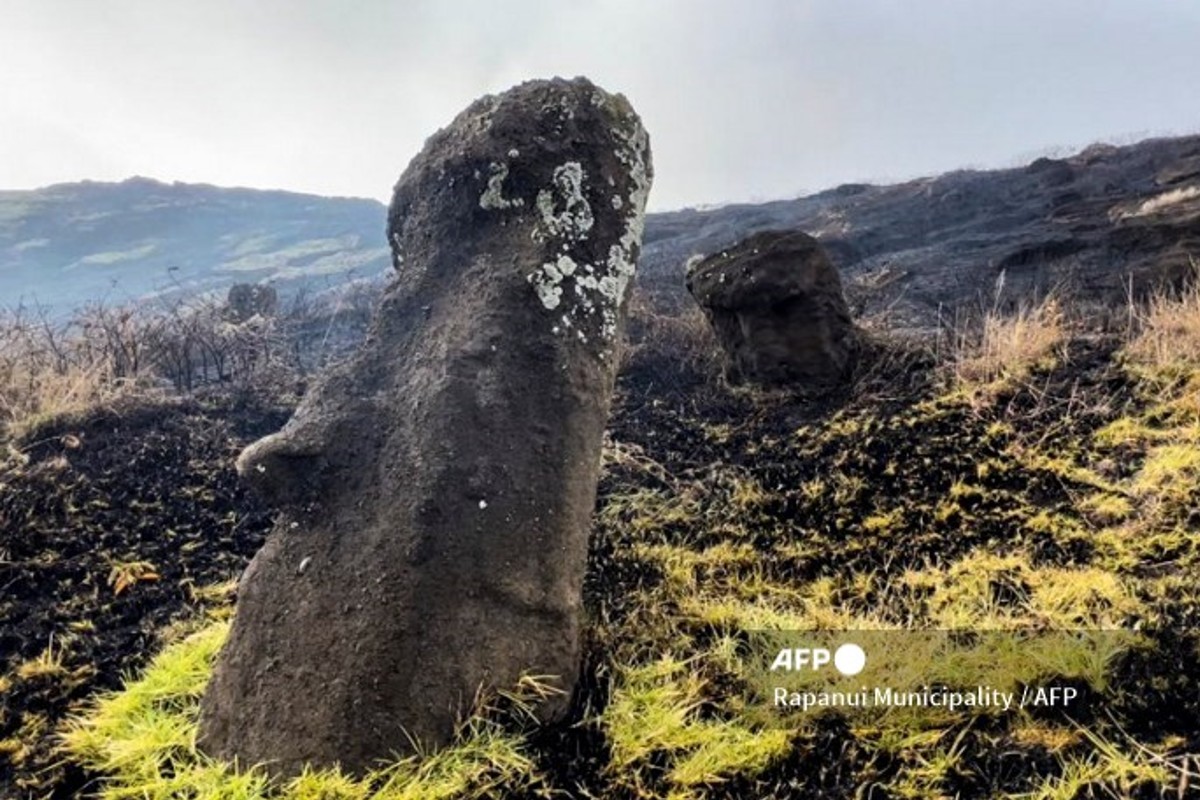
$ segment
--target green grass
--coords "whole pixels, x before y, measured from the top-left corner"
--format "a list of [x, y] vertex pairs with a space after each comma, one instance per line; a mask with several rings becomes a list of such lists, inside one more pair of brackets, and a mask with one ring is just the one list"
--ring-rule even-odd
[[218, 620], [163, 650], [139, 678], [127, 682], [122, 690], [99, 698], [88, 712], [71, 722], [61, 736], [64, 751], [84, 765], [108, 776], [98, 795], [103, 800], [153, 800], [188, 797], [222, 800], [436, 800], [491, 797], [500, 785], [513, 789], [535, 782], [533, 764], [523, 751], [521, 741], [489, 721], [477, 717], [461, 731], [455, 744], [436, 753], [400, 759], [356, 781], [335, 770], [311, 771], [283, 784], [272, 783], [263, 771], [254, 767], [240, 772], [197, 751], [195, 744], [199, 700], [209, 679], [216, 656], [227, 635], [230, 623]]
[[[217, 620], [164, 650], [142, 676], [97, 702], [63, 737], [69, 756], [108, 776], [103, 798], [483, 798], [524, 791], [569, 797], [614, 795], [689, 800], [738, 791], [769, 799], [824, 791], [822, 769], [846, 771], [849, 786], [877, 785], [896, 797], [971, 796], [962, 784], [996, 769], [996, 753], [1028, 765], [1001, 796], [1051, 800], [1172, 791], [1198, 741], [1151, 718], [1135, 733], [1122, 726], [1144, 711], [1141, 692], [1200, 692], [1195, 671], [1180, 671], [1155, 653], [1200, 606], [1200, 547], [1187, 515], [1200, 498], [1200, 367], [1178, 346], [1169, 365], [1137, 360], [1137, 347], [1120, 352], [1083, 385], [1105, 387], [1116, 374], [1129, 382], [1129, 394], [1077, 397], [1057, 309], [1049, 307], [1009, 328], [994, 322], [982, 355], [964, 355], [948, 384], [919, 397], [856, 397], [834, 416], [768, 425], [779, 399], [736, 393], [726, 416], [708, 417], [686, 402], [673, 410], [647, 403], [642, 429], [698, 444], [696, 452], [659, 451], [652, 440], [615, 442], [605, 450], [605, 487], [595, 522], [601, 574], [589, 607], [589, 641], [599, 661], [594, 676], [604, 687], [579, 726], [608, 748], [588, 786], [558, 785], [542, 775], [529, 731], [481, 712], [448, 748], [400, 760], [360, 780], [334, 772], [312, 772], [280, 785], [253, 768], [238, 774], [195, 751], [196, 706], [229, 623]], [[1104, 697], [1104, 710], [1078, 722], [986, 708], [837, 709], [808, 715], [764, 703], [773, 686], [852, 691], [867, 679], [902, 689], [933, 683], [964, 688], [982, 684], [1013, 692], [1048, 681], [1067, 681]], [[796, 632], [832, 642], [845, 630], [871, 641], [869, 670], [861, 677], [769, 673], [763, 654], [794, 641]], [[1155, 674], [1129, 679], [1124, 667], [1157, 662]], [[610, 586], [607, 571], [631, 577]], [[945, 630], [981, 634], [948, 638]]]
[[689, 664], [668, 655], [648, 664], [620, 669], [613, 698], [599, 719], [611, 742], [612, 756], [609, 766], [618, 781], [641, 796], [656, 797], [640, 768], [645, 761], [659, 754], [668, 755], [673, 763], [665, 778], [672, 798], [692, 797], [694, 788], [719, 783], [734, 775], [753, 775], [789, 752], [792, 735], [788, 730], [756, 728], [735, 719], [714, 720], [701, 717], [704, 683]]

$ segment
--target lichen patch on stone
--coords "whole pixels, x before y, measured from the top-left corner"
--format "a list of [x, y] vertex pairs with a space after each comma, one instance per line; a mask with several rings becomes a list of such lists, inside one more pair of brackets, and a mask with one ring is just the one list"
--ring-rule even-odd
[[509, 164], [502, 162], [492, 162], [489, 166], [489, 175], [487, 187], [480, 197], [479, 202], [480, 207], [487, 210], [498, 209], [504, 209], [523, 206], [525, 201], [519, 197], [508, 199], [503, 197], [503, 183], [509, 172]]
[[556, 168], [553, 174], [553, 188], [539, 191], [536, 202], [540, 217], [538, 225], [534, 229], [534, 237], [539, 240], [560, 239], [570, 242], [585, 239], [594, 224], [594, 216], [589, 203], [583, 195], [584, 172], [580, 162], [569, 161]]
[[561, 304], [562, 289], [558, 282], [552, 279], [546, 280], [539, 280], [534, 277], [540, 273], [536, 273], [530, 279], [534, 286], [536, 292], [544, 307], [550, 311], [556, 308]]
[[628, 200], [629, 211], [625, 217], [623, 232], [618, 242], [610, 248], [607, 265], [609, 274], [601, 281], [601, 292], [607, 301], [604, 308], [605, 317], [602, 332], [607, 340], [616, 336], [617, 311], [636, 272], [636, 258], [644, 230], [644, 211], [650, 188], [650, 179], [647, 162], [648, 136], [640, 123], [633, 119], [628, 130], [614, 128], [614, 136], [622, 143], [615, 153], [616, 158], [628, 167], [632, 185]]
[[[551, 252], [562, 250], [527, 276], [544, 307], [560, 311], [561, 321], [553, 326], [552, 333], [563, 334], [574, 328], [579, 342], [589, 342], [589, 336], [572, 325], [572, 319], [598, 318], [594, 338], [599, 341], [597, 356], [602, 359], [608, 358], [613, 350], [605, 345], [616, 338], [620, 310], [633, 278], [644, 225], [644, 210], [650, 186], [647, 158], [649, 137], [635, 117], [622, 114], [623, 120], [611, 130], [616, 145], [613, 155], [628, 171], [627, 196], [619, 190], [608, 201], [614, 212], [622, 213], [619, 240], [610, 246], [603, 260], [576, 261], [578, 251], [573, 246], [586, 239], [595, 222], [592, 209], [584, 195], [586, 174], [579, 162], [569, 161], [553, 170], [553, 187], [538, 192], [536, 203], [538, 215], [532, 234], [534, 239], [549, 244]], [[574, 284], [569, 294], [563, 291], [568, 281]], [[618, 185], [612, 176], [607, 176], [609, 186]]]

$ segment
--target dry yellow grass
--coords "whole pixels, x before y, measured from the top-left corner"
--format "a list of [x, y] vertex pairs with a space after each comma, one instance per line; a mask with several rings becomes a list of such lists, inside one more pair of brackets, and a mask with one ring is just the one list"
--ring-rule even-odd
[[1060, 356], [1068, 334], [1067, 323], [1058, 299], [1052, 296], [1036, 305], [1023, 306], [1011, 314], [1003, 314], [996, 310], [989, 311], [983, 318], [981, 327], [973, 334], [961, 334], [953, 360], [954, 377], [958, 385], [990, 394], [1013, 388], [1028, 377], [1035, 369], [1053, 366]]
[[113, 400], [127, 392], [131, 385], [130, 381], [113, 379], [102, 363], [86, 366], [71, 366], [62, 371], [30, 369], [27, 365], [15, 365], [8, 369], [0, 368], [0, 433], [18, 436], [43, 421], [60, 415], [77, 413]]
[[[43, 316], [0, 311], [0, 436], [18, 437], [43, 421], [61, 415], [80, 412], [115, 399], [134, 385], [143, 371], [139, 357], [142, 347], [131, 313], [120, 314], [97, 311], [76, 321], [57, 323]], [[108, 322], [111, 336], [106, 336], [100, 322]], [[123, 343], [119, 348], [112, 343], [116, 337]]]
[[1200, 187], [1189, 186], [1163, 192], [1145, 201], [1134, 210], [1126, 212], [1118, 216], [1125, 218], [1137, 217], [1151, 215], [1169, 207], [1195, 199], [1200, 196]]
[[[289, 396], [294, 374], [323, 361], [324, 344], [309, 352], [299, 340], [285, 342], [285, 323], [231, 324], [224, 305], [208, 301], [155, 308], [109, 307], [100, 303], [81, 308], [61, 320], [42, 309], [0, 309], [0, 436], [19, 438], [47, 419], [86, 411], [127, 397], [130, 393], [143, 394], [148, 386], [170, 387], [181, 394], [206, 385], [220, 385], [242, 391]], [[287, 323], [309, 331], [317, 320], [310, 310], [299, 305]]]
[[[1126, 348], [1127, 354], [1138, 363], [1153, 368], [1165, 369], [1200, 366], [1200, 281], [1194, 280], [1181, 292], [1160, 292], [1153, 296], [1142, 311], [1136, 315], [1137, 332]], [[1194, 277], [1200, 278], [1200, 265], [1195, 265], [1198, 274]]]
[[624, 368], [646, 353], [669, 353], [681, 363], [704, 374], [716, 375], [720, 368], [720, 349], [710, 324], [699, 307], [692, 304], [679, 314], [669, 314], [656, 311], [651, 301], [644, 295], [635, 291], [629, 303], [629, 331], [631, 343], [624, 348], [622, 355]]

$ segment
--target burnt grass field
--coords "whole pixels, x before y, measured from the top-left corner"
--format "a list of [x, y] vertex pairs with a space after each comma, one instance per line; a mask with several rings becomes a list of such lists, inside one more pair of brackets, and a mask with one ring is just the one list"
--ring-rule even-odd
[[270, 529], [270, 514], [239, 486], [232, 463], [242, 445], [283, 425], [288, 412], [220, 403], [176, 402], [98, 410], [79, 419], [64, 419], [44, 425], [26, 437], [0, 468], [0, 643], [6, 687], [0, 698], [0, 797], [74, 797], [81, 793], [89, 777], [54, 752], [54, 727], [85, 698], [99, 690], [118, 688], [123, 676], [141, 667], [160, 645], [160, 633], [174, 623], [196, 614], [205, 601], [204, 589], [235, 579]]
[[[660, 342], [635, 345], [620, 376], [606, 446], [585, 595], [589, 619], [585, 671], [570, 720], [533, 730], [509, 719], [537, 774], [478, 796], [789, 798], [793, 797], [1186, 797], [1200, 793], [1200, 676], [1199, 459], [1190, 455], [1187, 376], [1151, 376], [1130, 367], [1119, 336], [1075, 335], [1017, 378], [970, 386], [948, 376], [943, 359], [916, 345], [878, 345], [842, 396], [820, 398], [726, 387], [707, 356], [682, 357]], [[236, 578], [270, 527], [271, 513], [237, 484], [232, 462], [243, 445], [282, 426], [288, 410], [213, 396], [204, 400], [134, 401], [44, 423], [4, 446], [0, 472], [0, 798], [75, 797], [100, 789], [103, 779], [57, 747], [56, 731], [99, 692], [117, 689], [162, 647], [205, 619], [228, 613]], [[1145, 642], [1109, 666], [1108, 698], [1071, 722], [987, 717], [916, 721], [900, 732], [880, 722], [830, 714], [776, 728], [738, 702], [750, 680], [736, 657], [740, 631], [772, 621], [815, 625], [1092, 627], [1111, 625], [1138, 629]]]

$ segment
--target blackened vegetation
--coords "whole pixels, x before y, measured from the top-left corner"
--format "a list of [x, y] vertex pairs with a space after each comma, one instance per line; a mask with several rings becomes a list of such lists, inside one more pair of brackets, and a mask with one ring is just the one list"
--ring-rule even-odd
[[[743, 528], [759, 532], [753, 541], [767, 579], [796, 586], [820, 578], [874, 573], [882, 587], [898, 582], [904, 571], [945, 567], [971, 552], [1029, 552], [1034, 566], [1087, 567], [1097, 558], [1087, 537], [1061, 537], [1032, 522], [1043, 512], [1088, 529], [1072, 501], [1088, 488], [1053, 466], [1019, 459], [1017, 442], [1051, 452], [1068, 452], [1108, 422], [1135, 411], [1140, 402], [1131, 379], [1116, 363], [1118, 342], [1109, 337], [1073, 341], [1060, 366], [1039, 372], [1025, 385], [983, 409], [946, 395], [931, 354], [919, 347], [874, 343], [861, 363], [853, 387], [839, 394], [815, 396], [731, 390], [695, 363], [646, 348], [634, 352], [623, 371], [610, 430], [614, 448], [653, 460], [656, 470], [610, 458], [601, 485], [600, 518], [614, 498], [641, 490], [669, 490], [675, 482], [699, 482], [709, 524], [671, 523], [653, 531], [662, 543], [702, 550], [721, 542], [725, 530], [719, 509], [732, 471], [758, 482], [768, 496], [740, 512]], [[1089, 704], [1076, 721], [1128, 747], [1124, 735], [1179, 736], [1184, 753], [1200, 747], [1200, 670], [1194, 667], [1199, 613], [1189, 606], [1144, 622], [1150, 648], [1133, 652], [1116, 670], [1113, 679], [1121, 689], [1113, 702]], [[734, 777], [709, 787], [708, 798], [893, 797], [887, 786], [902, 768], [896, 756], [870, 747], [835, 717], [822, 720], [816, 735], [797, 742], [791, 755], [755, 776]], [[976, 720], [945, 735], [963, 748], [963, 757], [942, 783], [947, 796], [976, 797], [1035, 791], [1062, 768], [1061, 753], [1045, 745], [1017, 744], [1002, 723]], [[586, 600], [591, 614], [604, 626], [618, 626], [636, 604], [630, 594], [662, 580], [658, 566], [637, 556], [632, 544], [647, 542], [644, 532], [632, 535], [624, 525], [599, 523], [594, 533]], [[564, 770], [560, 756], [604, 739], [600, 727], [585, 722], [553, 738], [541, 765], [551, 774], [568, 774], [595, 796], [618, 797], [629, 794], [610, 771], [589, 772], [604, 760], [582, 759]], [[883, 612], [901, 626], [923, 616], [926, 597], [915, 591], [903, 604], [871, 594], [842, 597], [843, 606], [858, 613]], [[1016, 605], [1023, 594], [1019, 576], [998, 576], [990, 587], [995, 603]], [[603, 680], [590, 680], [576, 705], [594, 710], [606, 701]], [[896, 511], [895, 522], [885, 530], [867, 530], [862, 521], [882, 509]], [[803, 556], [780, 559], [777, 546], [788, 541], [806, 545]], [[1114, 477], [1129, 477], [1136, 464], [1110, 465]], [[1156, 796], [1157, 788], [1145, 784], [1130, 796]], [[711, 685], [721, 687], [721, 675], [706, 675]], [[817, 481], [823, 490], [805, 493]], [[592, 669], [605, 659], [595, 654]]]
[[[613, 634], [637, 612], [637, 594], [662, 582], [661, 566], [638, 555], [633, 544], [679, 544], [698, 551], [719, 542], [730, 521], [731, 473], [756, 482], [765, 496], [737, 508], [737, 524], [749, 531], [769, 580], [798, 586], [818, 578], [874, 573], [877, 587], [897, 586], [904, 571], [951, 564], [967, 553], [1029, 553], [1034, 564], [1084, 567], [1100, 561], [1074, 499], [1090, 490], [1067, 471], [1016, 456], [1025, 447], [1066, 454], [1112, 420], [1137, 412], [1147, 402], [1114, 360], [1114, 341], [1075, 341], [1065, 359], [983, 408], [947, 396], [931, 356], [920, 348], [877, 345], [862, 362], [854, 385], [840, 395], [809, 396], [730, 389], [717, 378], [715, 362], [643, 345], [627, 357], [614, 405], [585, 587], [588, 617], [584, 665], [568, 718], [558, 725], [535, 727], [518, 712], [503, 715], [524, 732], [544, 785], [569, 797], [635, 797], [612, 768], [611, 743], [596, 718], [610, 701], [614, 668]], [[32, 719], [42, 720], [43, 735], [18, 765], [7, 752], [0, 763], [0, 796], [75, 797], [94, 776], [83, 774], [52, 755], [50, 733], [74, 704], [141, 666], [158, 647], [156, 630], [196, 611], [188, 589], [234, 577], [261, 541], [269, 519], [235, 482], [231, 462], [243, 443], [281, 425], [285, 415], [253, 409], [190, 404], [95, 415], [41, 429], [21, 445], [29, 462], [7, 461], [0, 487], [0, 612], [5, 675], [44, 652], [53, 634], [62, 645], [64, 673], [18, 682], [2, 696], [0, 739], [20, 738]], [[1132, 652], [1111, 674], [1116, 700], [1087, 708], [1076, 721], [1128, 750], [1125, 734], [1159, 742], [1173, 735], [1179, 753], [1200, 750], [1200, 672], [1195, 665], [1200, 608], [1195, 602], [1151, 597], [1143, 630], [1152, 648]], [[705, 789], [711, 798], [886, 798], [898, 796], [889, 786], [907, 767], [905, 756], [875, 748], [837, 717], [827, 717], [787, 755], [755, 775], [734, 775]], [[1062, 769], [1064, 753], [1051, 744], [1018, 741], [1003, 721], [977, 719], [945, 731], [962, 755], [940, 784], [944, 796], [979, 797], [1036, 791]], [[699, 486], [702, 524], [680, 520], [636, 533], [619, 514], [618, 499], [639, 491], [669, 492]], [[848, 610], [920, 617], [928, 597], [913, 589], [902, 601], [869, 593], [839, 598]], [[150, 561], [160, 576], [116, 594], [108, 580], [112, 561]], [[997, 606], [1015, 604], [1024, 591], [1019, 574], [996, 576], [989, 590]], [[642, 787], [667, 795], [670, 754], [641, 767]], [[1043, 513], [1079, 526], [1084, 536], [1062, 536], [1031, 522]], [[1098, 464], [1115, 480], [1130, 477], [1137, 463]], [[894, 512], [890, 526], [867, 529], [866, 517]], [[739, 690], [714, 673], [706, 677], [716, 693]], [[1158, 797], [1159, 788], [1140, 784], [1127, 796]], [[779, 544], [804, 544], [782, 558]], [[723, 714], [714, 704], [699, 713]]]
[[[194, 590], [235, 578], [261, 543], [271, 520], [237, 483], [232, 461], [245, 442], [279, 427], [287, 416], [278, 410], [191, 402], [98, 412], [80, 419], [61, 420], [33, 431], [0, 465], [0, 674], [11, 675], [40, 657], [49, 669], [31, 669], [0, 695], [0, 739], [8, 743], [0, 757], [0, 797], [76, 797], [89, 778], [53, 751], [53, 729], [95, 691], [118, 688], [123, 676], [139, 670], [161, 646], [159, 634], [168, 623], [198, 614]], [[123, 564], [126, 584], [119, 584]]]

